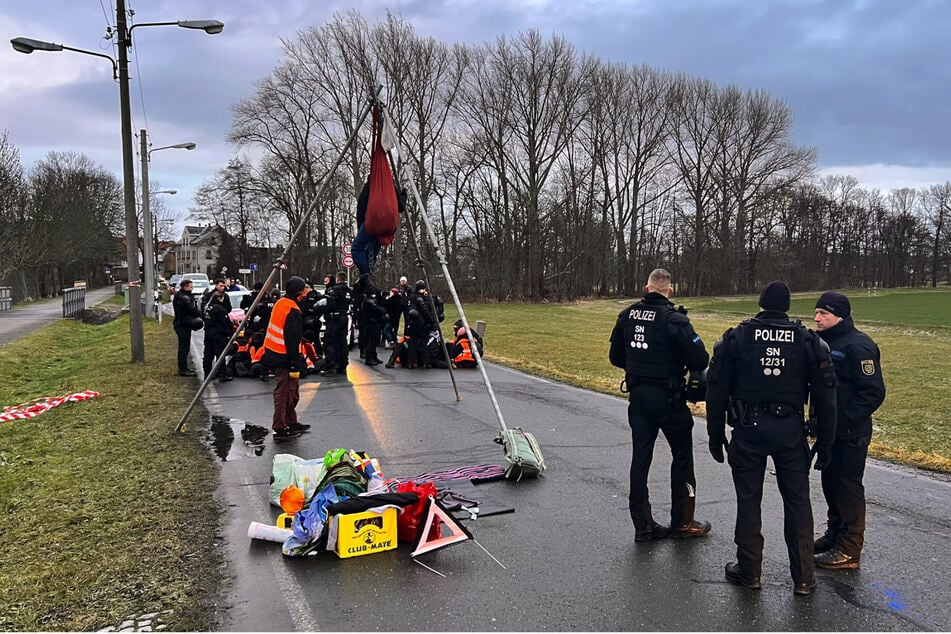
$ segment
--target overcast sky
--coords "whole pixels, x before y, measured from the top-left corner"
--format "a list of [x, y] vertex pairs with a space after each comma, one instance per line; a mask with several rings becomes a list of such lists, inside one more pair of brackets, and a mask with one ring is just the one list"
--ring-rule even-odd
[[[180, 192], [165, 203], [184, 215], [197, 186], [225, 164], [234, 153], [224, 140], [230, 125], [230, 106], [253, 92], [255, 82], [275, 67], [281, 56], [280, 38], [294, 38], [298, 29], [324, 22], [333, 12], [356, 8], [372, 21], [388, 9], [414, 24], [420, 34], [448, 42], [480, 43], [530, 28], [563, 35], [577, 47], [610, 60], [637, 63], [766, 92], [789, 103], [795, 118], [794, 141], [816, 148], [822, 173], [850, 173], [868, 188], [919, 187], [951, 181], [951, 4], [942, 0], [415, 0], [341, 2], [332, 0], [127, 0], [136, 23], [212, 18], [226, 23], [220, 36], [172, 27], [137, 28], [130, 59], [133, 130], [146, 129], [153, 148], [189, 141], [199, 144], [195, 151], [170, 150], [153, 153], [149, 171], [153, 184]], [[83, 152], [121, 177], [118, 88], [108, 61], [69, 52], [20, 54], [7, 45], [0, 54], [0, 129], [6, 129], [26, 168], [53, 150]], [[102, 38], [115, 19], [113, 0], [1, 0], [0, 31], [7, 39], [23, 36], [111, 54], [112, 44]]]

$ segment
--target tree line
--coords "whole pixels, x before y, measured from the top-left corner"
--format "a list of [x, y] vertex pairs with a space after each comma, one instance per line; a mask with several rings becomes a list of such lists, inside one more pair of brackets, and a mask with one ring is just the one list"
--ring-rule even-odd
[[637, 294], [651, 269], [662, 265], [675, 275], [681, 295], [754, 293], [769, 279], [784, 279], [795, 290], [852, 287], [934, 285], [951, 280], [947, 219], [951, 213], [951, 182], [917, 190], [867, 191], [851, 176], [817, 176], [815, 150], [794, 143], [790, 107], [768, 94], [644, 66], [614, 63], [577, 51], [565, 38], [528, 31], [476, 46], [443, 42], [419, 35], [411, 24], [390, 13], [376, 23], [351, 10], [284, 41], [282, 62], [233, 107], [229, 136], [235, 156], [201, 187], [189, 212], [193, 222], [220, 224], [235, 239], [220, 264], [232, 270], [248, 265], [253, 249], [270, 248], [279, 253], [326, 179], [326, 187], [291, 254], [290, 269], [315, 277], [340, 268], [340, 249], [355, 233], [355, 200], [369, 172], [369, 124], [362, 125], [336, 173], [328, 174], [379, 82], [386, 116], [400, 145], [393, 165], [399, 183], [417, 188], [393, 244], [385, 250], [373, 279], [385, 285], [404, 273], [414, 279], [419, 261], [438, 274], [437, 260], [418, 217], [427, 214], [458, 289], [466, 298], [552, 300]]
[[[816, 177], [816, 153], [791, 139], [793, 115], [786, 103], [761, 91], [718, 86], [704, 79], [602, 60], [579, 52], [564, 38], [529, 31], [474, 47], [420, 36], [410, 24], [391, 14], [375, 24], [349, 11], [284, 42], [284, 60], [234, 107], [230, 139], [237, 149], [234, 160], [203, 186], [192, 212], [196, 220], [219, 223], [245, 244], [282, 244], [300, 220], [378, 82], [382, 83], [386, 112], [401, 145], [395, 172], [416, 185], [420, 196], [413, 213], [426, 212], [463, 294], [486, 299], [553, 299], [637, 294], [649, 270], [661, 264], [673, 270], [685, 294], [750, 293], [772, 278], [785, 279], [796, 289], [935, 284], [951, 276], [946, 221], [951, 203], [951, 183], [920, 190], [864, 191], [851, 176]], [[368, 173], [369, 126], [365, 126], [317, 206], [296, 251], [296, 266], [317, 272], [338, 267], [340, 245], [354, 235], [354, 201]], [[415, 239], [431, 267], [436, 263], [420, 226], [410, 214], [384, 258], [380, 278], [389, 279], [412, 270], [416, 260]]]
[[[10, 141], [8, 132], [0, 130], [0, 272], [0, 286], [11, 287], [14, 301], [54, 296], [77, 281], [83, 281], [92, 286], [106, 285], [111, 279], [107, 268], [125, 263], [125, 233], [122, 185], [119, 178], [84, 154], [73, 152], [52, 152], [26, 170], [22, 164], [18, 148]], [[171, 221], [160, 199], [153, 200], [152, 205], [162, 227], [168, 227]], [[140, 209], [139, 226], [143, 223]], [[140, 235], [139, 246], [141, 253], [142, 239]]]

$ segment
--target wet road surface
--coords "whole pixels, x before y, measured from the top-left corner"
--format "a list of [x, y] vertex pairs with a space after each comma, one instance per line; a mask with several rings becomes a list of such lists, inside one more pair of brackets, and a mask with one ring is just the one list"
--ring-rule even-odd
[[[246, 631], [308, 630], [541, 631], [729, 630], [734, 631], [935, 631], [951, 629], [946, 570], [951, 561], [951, 483], [923, 472], [870, 461], [866, 476], [869, 507], [866, 547], [859, 571], [817, 571], [818, 588], [807, 598], [793, 596], [782, 532], [782, 508], [773, 477], [768, 475], [764, 503], [765, 559], [760, 593], [730, 585], [723, 578], [723, 565], [736, 557], [731, 537], [736, 505], [728, 466], [714, 463], [707, 452], [702, 419], [694, 429], [698, 487], [697, 517], [713, 523], [713, 531], [703, 539], [635, 544], [626, 501], [631, 442], [624, 401], [492, 366], [488, 369], [508, 426], [522, 426], [537, 436], [550, 469], [539, 480], [480, 484], [478, 488], [516, 512], [465, 522], [474, 537], [505, 566], [504, 570], [471, 541], [419, 556], [419, 560], [447, 576], [441, 577], [412, 562], [410, 547], [344, 560], [329, 552], [302, 559], [283, 558], [279, 544], [249, 540], [246, 534], [250, 521], [273, 523], [280, 511], [266, 500], [273, 455], [280, 452], [313, 459], [336, 447], [364, 450], [380, 460], [385, 475], [399, 477], [502, 461], [502, 448], [492, 441], [499, 427], [477, 369], [456, 372], [463, 400], [457, 403], [446, 370], [413, 370], [364, 367], [353, 352], [348, 378], [310, 376], [301, 380], [300, 418], [314, 428], [297, 440], [275, 445], [270, 436], [258, 447], [244, 445], [240, 432], [245, 422], [270, 427], [272, 383], [247, 378], [209, 386], [203, 402], [220, 419], [190, 433], [204, 435], [222, 464], [218, 496], [228, 510], [222, 524], [229, 561], [223, 629]], [[669, 507], [669, 449], [658, 440], [650, 483], [655, 519], [665, 522]], [[810, 476], [815, 517], [823, 520], [825, 512], [817, 471]]]

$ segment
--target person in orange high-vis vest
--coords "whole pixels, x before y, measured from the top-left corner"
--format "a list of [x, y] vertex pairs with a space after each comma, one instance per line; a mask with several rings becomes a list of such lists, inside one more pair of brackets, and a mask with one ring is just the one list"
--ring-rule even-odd
[[[472, 368], [477, 367], [477, 362], [472, 352], [470, 342], [464, 327], [459, 327], [456, 333], [456, 340], [449, 345], [449, 351], [456, 368]], [[482, 342], [477, 332], [473, 331], [472, 333], [475, 340], [480, 357], [482, 353]]]
[[305, 281], [299, 277], [294, 276], [287, 281], [285, 296], [277, 301], [272, 310], [266, 331], [262, 364], [274, 372], [276, 379], [276, 385], [273, 392], [274, 410], [272, 424], [275, 441], [282, 441], [298, 437], [303, 432], [308, 430], [311, 426], [298, 422], [296, 406], [299, 401], [299, 383], [300, 373], [305, 366], [300, 350], [301, 335], [303, 322], [302, 315], [298, 302], [306, 295], [307, 289]]

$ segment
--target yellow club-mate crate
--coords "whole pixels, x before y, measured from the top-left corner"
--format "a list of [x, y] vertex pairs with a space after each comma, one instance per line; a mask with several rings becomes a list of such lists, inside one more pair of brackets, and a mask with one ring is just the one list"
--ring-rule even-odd
[[336, 516], [337, 528], [336, 554], [341, 558], [346, 558], [371, 554], [397, 548], [397, 512], [395, 508], [386, 508], [382, 514], [370, 511]]

